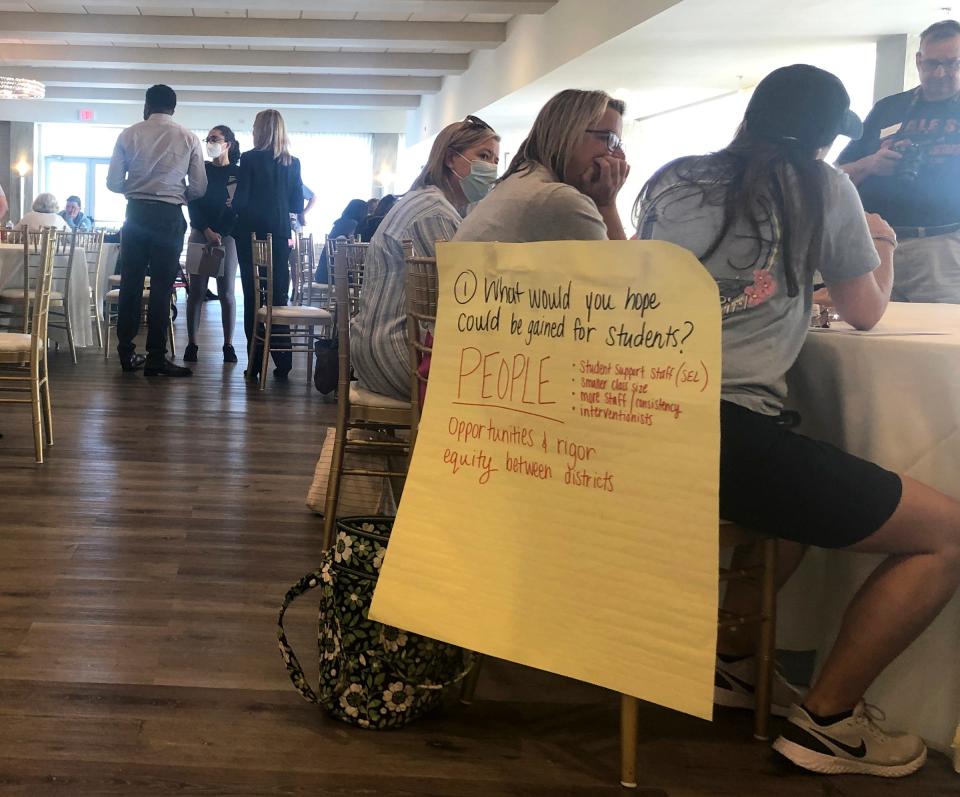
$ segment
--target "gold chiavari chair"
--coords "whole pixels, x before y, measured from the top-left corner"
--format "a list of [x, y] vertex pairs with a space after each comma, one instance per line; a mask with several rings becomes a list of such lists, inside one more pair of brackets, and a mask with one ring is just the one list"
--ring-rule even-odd
[[0, 332], [0, 403], [27, 403], [31, 405], [36, 463], [43, 463], [44, 444], [53, 445], [52, 415], [47, 362], [47, 344], [49, 309], [51, 304], [54, 255], [58, 234], [50, 229], [41, 232], [41, 242], [34, 282], [30, 285], [33, 295], [31, 333]]
[[292, 304], [311, 306], [316, 264], [314, 239], [312, 233], [308, 236], [297, 234], [293, 254], [295, 266], [291, 274], [293, 284], [292, 293]]
[[[104, 359], [109, 359], [110, 349], [111, 329], [116, 329], [118, 321], [120, 291], [118, 279], [117, 286], [108, 291], [104, 297], [106, 328], [104, 344]], [[176, 352], [175, 337], [175, 302], [176, 294], [172, 290], [171, 295], [168, 335], [171, 354]], [[144, 280], [144, 286], [141, 296], [141, 326], [145, 325], [148, 321], [147, 317], [149, 305], [150, 290], [149, 275]]]
[[[410, 429], [411, 409], [410, 403], [364, 390], [351, 381], [350, 348], [350, 320], [358, 312], [363, 263], [362, 259], [352, 269], [346, 252], [341, 246], [331, 266], [334, 284], [334, 308], [338, 346], [337, 420], [334, 430], [334, 446], [324, 509], [323, 548], [330, 547], [335, 527], [338, 502], [343, 478], [353, 476], [370, 476], [397, 479], [405, 478], [410, 449], [408, 441], [398, 439], [397, 432]], [[384, 456], [387, 466], [381, 470], [345, 466], [345, 457], [348, 453]], [[403, 461], [403, 466], [393, 467], [397, 460]]]
[[[50, 239], [54, 248], [53, 257], [53, 288], [51, 292], [49, 314], [54, 320], [48, 319], [49, 327], [65, 330], [73, 364], [77, 363], [73, 326], [74, 322], [70, 310], [70, 300], [76, 245], [76, 233], [62, 232]], [[28, 332], [32, 313], [31, 306], [34, 300], [33, 290], [28, 286], [36, 281], [36, 275], [40, 267], [39, 260], [40, 232], [28, 232], [22, 239], [24, 243], [24, 278], [22, 290], [18, 288], [0, 290], [0, 301], [12, 305], [14, 315], [22, 315], [24, 332]]]
[[[330, 312], [321, 308], [306, 306], [275, 305], [273, 299], [274, 267], [272, 255], [272, 235], [268, 234], [267, 240], [258, 240], [252, 233], [253, 265], [255, 281], [255, 323], [248, 353], [248, 371], [252, 366], [258, 343], [262, 344], [263, 350], [259, 387], [261, 391], [265, 389], [266, 375], [271, 351], [303, 352], [307, 354], [307, 383], [312, 380], [315, 327], [329, 328], [333, 320]], [[289, 326], [289, 344], [281, 348], [271, 343], [274, 326]]]
[[77, 231], [76, 236], [76, 246], [85, 252], [88, 273], [90, 300], [90, 321], [94, 327], [98, 347], [103, 348], [104, 344], [103, 338], [102, 319], [99, 311], [100, 303], [98, 295], [104, 264], [104, 230], [94, 230], [92, 231]]

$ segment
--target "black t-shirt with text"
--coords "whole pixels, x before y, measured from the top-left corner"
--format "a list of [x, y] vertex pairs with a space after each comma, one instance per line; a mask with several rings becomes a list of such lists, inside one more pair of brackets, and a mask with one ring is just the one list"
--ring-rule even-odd
[[837, 161], [841, 164], [853, 162], [875, 153], [886, 140], [904, 155], [895, 174], [887, 177], [870, 176], [857, 187], [865, 209], [880, 215], [893, 227], [930, 227], [960, 223], [960, 97], [938, 102], [926, 102], [921, 97], [918, 88], [879, 100], [865, 120], [863, 138], [847, 145]]

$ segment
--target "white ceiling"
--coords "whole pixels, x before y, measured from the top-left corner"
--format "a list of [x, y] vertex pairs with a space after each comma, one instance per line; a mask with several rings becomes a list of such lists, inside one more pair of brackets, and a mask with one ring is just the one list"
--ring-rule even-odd
[[393, 111], [417, 108], [423, 95], [440, 91], [443, 77], [465, 72], [473, 50], [494, 48], [506, 40], [508, 24], [516, 14], [544, 14], [556, 0], [294, 0], [294, 8], [276, 8], [267, 3], [258, 8], [239, 8], [229, 0], [142, 0], [133, 6], [122, 0], [101, 0], [95, 3], [34, 2], [0, 2], [0, 62], [6, 75], [38, 78], [48, 85], [46, 104], [75, 104], [143, 105], [143, 90], [154, 83], [168, 83], [178, 91], [179, 104], [212, 108], [265, 106], [318, 109]]
[[951, 14], [936, 0], [728, 0], [684, 0], [643, 24], [607, 42], [520, 90], [482, 110], [485, 119], [505, 131], [529, 125], [538, 108], [554, 93], [568, 87], [603, 89], [627, 97], [630, 117], [645, 117], [756, 84], [764, 75], [778, 66], [803, 61], [822, 63], [828, 69], [835, 65], [837, 51], [846, 47], [850, 53], [865, 52], [850, 45], [869, 45], [884, 35], [917, 34], [926, 26]]

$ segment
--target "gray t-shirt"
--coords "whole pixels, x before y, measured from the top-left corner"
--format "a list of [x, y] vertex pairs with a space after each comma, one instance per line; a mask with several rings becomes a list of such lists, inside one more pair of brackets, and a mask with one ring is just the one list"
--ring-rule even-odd
[[[781, 411], [787, 394], [785, 375], [798, 356], [809, 328], [813, 281], [810, 273], [798, 276], [799, 292], [795, 297], [788, 296], [778, 218], [771, 217], [761, 225], [761, 239], [758, 243], [746, 223], [738, 222], [704, 265], [717, 280], [722, 308], [723, 368], [721, 398], [762, 414], [775, 415]], [[678, 162], [656, 183], [641, 211], [637, 237], [671, 242], [687, 248], [701, 259], [722, 227], [723, 207], [703, 202], [702, 188], [678, 178], [678, 168], [685, 177], [704, 173], [699, 168], [710, 163], [708, 159], [688, 158]], [[879, 266], [879, 257], [871, 237], [857, 191], [847, 175], [822, 162], [826, 180], [823, 237], [818, 267], [828, 285], [862, 276]], [[805, 263], [804, 240], [794, 241], [794, 261]]]
[[565, 240], [606, 240], [607, 228], [594, 201], [574, 187], [559, 181], [547, 167], [538, 165], [530, 170], [512, 175], [494, 188], [490, 194], [473, 207], [454, 237], [454, 241], [509, 242], [515, 243]]

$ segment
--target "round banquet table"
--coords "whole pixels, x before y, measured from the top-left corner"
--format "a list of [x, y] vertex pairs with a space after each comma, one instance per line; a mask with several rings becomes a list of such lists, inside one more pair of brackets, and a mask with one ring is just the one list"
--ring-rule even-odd
[[[891, 303], [876, 329], [860, 334], [849, 329], [812, 330], [788, 379], [791, 408], [801, 411], [801, 432], [832, 443], [856, 455], [912, 477], [960, 500], [960, 305]], [[865, 698], [885, 710], [890, 728], [919, 733], [934, 747], [945, 752], [960, 741], [960, 597], [958, 593], [931, 626], [880, 676]], [[778, 644], [782, 649], [817, 649], [819, 663], [837, 634], [842, 612], [856, 590], [883, 557], [812, 549], [799, 570], [782, 591], [778, 624]], [[954, 760], [960, 773], [960, 749]]]
[[[86, 255], [83, 249], [78, 247], [74, 252], [73, 268], [71, 274], [70, 309], [73, 326], [75, 347], [94, 346], [94, 335], [90, 315], [89, 277], [87, 268]], [[22, 245], [2, 243], [0, 247], [0, 290], [22, 288], [23, 250]], [[50, 329], [50, 338], [63, 346], [67, 343], [65, 331], [60, 329]], [[55, 279], [53, 289], [62, 292], [64, 288], [62, 279]], [[61, 255], [58, 259], [66, 259], [67, 255]]]

